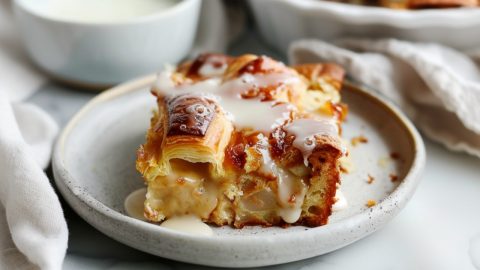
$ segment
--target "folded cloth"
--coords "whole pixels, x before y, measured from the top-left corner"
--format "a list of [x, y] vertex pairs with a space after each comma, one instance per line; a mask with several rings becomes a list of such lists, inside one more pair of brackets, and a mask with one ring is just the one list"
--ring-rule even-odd
[[10, 10], [9, 1], [0, 0], [0, 69], [2, 76], [0, 83], [0, 269], [61, 269], [67, 245], [68, 231], [59, 200], [43, 170], [48, 166], [51, 154], [52, 144], [58, 132], [58, 127], [49, 115], [34, 105], [17, 103], [26, 98], [38, 89], [47, 80], [30, 63], [23, 51], [19, 38], [16, 34]]
[[480, 59], [477, 55], [469, 56], [463, 53], [441, 45], [426, 43], [416, 43], [391, 39], [372, 40], [360, 39], [342, 39], [331, 44], [317, 40], [300, 40], [291, 44], [289, 51], [289, 61], [294, 64], [319, 61], [328, 61], [335, 62], [345, 67], [352, 79], [368, 86], [398, 104], [407, 114], [424, 134], [430, 138], [443, 144], [451, 150], [462, 151], [480, 157], [480, 70], [475, 61]]
[[18, 104], [13, 106], [2, 91], [0, 93], [0, 269], [61, 269], [67, 245], [68, 231], [60, 203], [47, 177], [42, 169], [48, 165], [52, 147], [52, 143], [58, 131], [56, 123], [45, 113], [33, 105]]

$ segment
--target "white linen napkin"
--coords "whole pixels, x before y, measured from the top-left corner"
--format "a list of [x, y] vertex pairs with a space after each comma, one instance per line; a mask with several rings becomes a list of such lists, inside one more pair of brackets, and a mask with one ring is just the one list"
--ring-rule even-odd
[[49, 164], [53, 142], [58, 132], [57, 125], [50, 116], [34, 105], [25, 103], [17, 103], [29, 96], [38, 89], [47, 80], [30, 63], [23, 50], [13, 24], [9, 1], [0, 0], [0, 71], [1, 75], [0, 86], [0, 269], [61, 269], [67, 246], [68, 236], [68, 231], [59, 200], [43, 170]]
[[0, 93], [0, 269], [61, 269], [67, 245], [68, 231], [59, 200], [42, 168], [46, 167], [49, 162], [53, 141], [58, 131], [56, 123], [44, 112], [35, 106], [27, 104], [17, 104], [12, 107], [4, 93]]
[[463, 53], [438, 44], [416, 43], [391, 39], [372, 40], [362, 39], [342, 39], [331, 44], [317, 40], [300, 40], [291, 44], [289, 51], [289, 61], [294, 64], [321, 61], [335, 62], [345, 67], [349, 75], [356, 81], [364, 84], [379, 92], [399, 105], [409, 116], [421, 131], [430, 138], [443, 144], [451, 150], [462, 151], [480, 157], [480, 70], [474, 61], [478, 58], [474, 55], [470, 57]]

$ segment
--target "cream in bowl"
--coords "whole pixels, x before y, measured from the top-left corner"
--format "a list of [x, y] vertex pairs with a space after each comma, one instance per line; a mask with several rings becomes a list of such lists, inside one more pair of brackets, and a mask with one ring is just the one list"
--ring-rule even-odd
[[46, 16], [61, 20], [81, 22], [112, 23], [126, 21], [134, 19], [138, 17], [147, 16], [163, 11], [172, 7], [180, 1], [176, 0], [100, 0], [102, 1], [94, 0], [51, 0], [39, 10]]
[[36, 65], [55, 77], [65, 81], [84, 85], [101, 87], [118, 83], [140, 75], [158, 70], [165, 63], [175, 63], [182, 59], [190, 50], [194, 40], [198, 21], [201, 1], [196, 0], [57, 0], [14, 0], [15, 16], [27, 51]]

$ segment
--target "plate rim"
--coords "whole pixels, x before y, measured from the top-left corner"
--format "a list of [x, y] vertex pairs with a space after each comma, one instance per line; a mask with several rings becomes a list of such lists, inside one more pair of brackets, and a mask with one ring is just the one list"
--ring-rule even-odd
[[[111, 219], [150, 233], [155, 233], [173, 240], [189, 241], [211, 246], [226, 241], [231, 245], [238, 245], [242, 246], [249, 245], [264, 244], [267, 240], [274, 243], [290, 243], [293, 234], [298, 242], [309, 239], [321, 239], [326, 236], [339, 234], [358, 226], [368, 224], [372, 227], [358, 237], [331, 250], [335, 250], [361, 239], [381, 228], [401, 211], [413, 195], [421, 179], [426, 160], [426, 153], [423, 141], [419, 133], [410, 121], [394, 104], [375, 93], [367, 92], [365, 88], [346, 81], [345, 85], [357, 92], [363, 94], [384, 107], [392, 114], [408, 133], [413, 147], [414, 157], [411, 166], [399, 185], [378, 204], [366, 210], [337, 222], [305, 230], [300, 230], [286, 234], [275, 234], [274, 241], [260, 234], [254, 235], [223, 235], [217, 237], [193, 235], [166, 229], [157, 225], [131, 218], [105, 205], [89, 194], [84, 193], [80, 187], [74, 185], [75, 181], [64, 162], [65, 142], [78, 122], [94, 107], [119, 96], [144, 89], [153, 83], [156, 78], [156, 72], [130, 81], [114, 87], [96, 96], [81, 108], [71, 119], [62, 131], [55, 145], [52, 160], [52, 165], [55, 183], [63, 197], [75, 212], [94, 227], [110, 237], [125, 244], [152, 254], [159, 255], [140, 246], [116, 238], [100, 225], [89, 219], [88, 215], [83, 215], [81, 209], [77, 209], [76, 203], [81, 203], [102, 215]], [[311, 254], [301, 254], [294, 260], [273, 260], [276, 262], [265, 262], [265, 260], [254, 263], [240, 265], [233, 263], [220, 263], [216, 262], [204, 263], [199, 262], [193, 258], [183, 258], [168, 256], [161, 256], [168, 258], [186, 262], [215, 266], [233, 267], [250, 266], [264, 266], [294, 261], [312, 257]], [[322, 252], [312, 256], [321, 255], [328, 252]], [[349, 226], [341, 225], [348, 222]], [[384, 215], [387, 211], [390, 215]], [[374, 227], [372, 220], [376, 222]]]

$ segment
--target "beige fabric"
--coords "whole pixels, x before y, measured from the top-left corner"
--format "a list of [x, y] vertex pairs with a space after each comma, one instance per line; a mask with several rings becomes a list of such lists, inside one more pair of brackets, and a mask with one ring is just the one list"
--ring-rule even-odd
[[443, 144], [451, 150], [462, 151], [480, 157], [480, 70], [474, 59], [479, 59], [478, 55], [467, 55], [447, 47], [435, 44], [415, 43], [391, 39], [374, 40], [358, 39], [343, 39], [331, 44], [316, 40], [302, 40], [292, 43], [289, 52], [289, 59], [293, 64], [320, 61], [328, 61], [335, 62], [345, 67], [352, 79], [371, 87], [396, 103], [404, 110], [423, 133], [430, 138]]
[[60, 203], [43, 169], [48, 165], [53, 142], [58, 130], [56, 123], [44, 112], [35, 106], [26, 104], [10, 104], [4, 93], [0, 91], [0, 269], [43, 269], [52, 270], [61, 269], [66, 250], [68, 237], [68, 230]]

